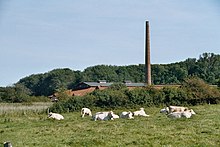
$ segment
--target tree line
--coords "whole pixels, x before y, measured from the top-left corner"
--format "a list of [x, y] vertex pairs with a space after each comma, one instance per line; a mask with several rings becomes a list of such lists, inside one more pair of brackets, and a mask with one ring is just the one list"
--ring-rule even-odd
[[[143, 63], [138, 65], [119, 66], [111, 65], [98, 65], [89, 67], [82, 71], [74, 70], [68, 69], [70, 68], [56, 69], [45, 73], [39, 74], [33, 74], [21, 79], [16, 83], [12, 86], [0, 88], [0, 101], [8, 101], [12, 100], [16, 102], [17, 101], [25, 101], [20, 98], [26, 99], [30, 96], [48, 96], [56, 92], [61, 92], [67, 89], [71, 89], [75, 87], [78, 83], [86, 81], [92, 81], [105, 80], [109, 82], [122, 82], [128, 80], [134, 82], [145, 82], [145, 67]], [[156, 85], [161, 84], [181, 84], [187, 77], [195, 76], [203, 80], [208, 84], [215, 85], [220, 85], [220, 55], [212, 53], [203, 53], [198, 59], [194, 58], [189, 58], [184, 61], [168, 64], [152, 64], [151, 66], [152, 84]]]

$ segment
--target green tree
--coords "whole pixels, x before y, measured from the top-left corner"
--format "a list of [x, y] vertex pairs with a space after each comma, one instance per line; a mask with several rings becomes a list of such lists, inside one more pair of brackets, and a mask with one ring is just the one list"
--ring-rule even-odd
[[42, 74], [32, 75], [23, 79], [19, 80], [18, 84], [22, 84], [32, 91], [33, 95], [34, 95], [38, 96], [43, 95], [47, 96], [60, 91], [64, 89], [68, 89], [68, 87], [71, 87], [76, 84], [75, 83], [80, 81], [81, 76], [79, 71], [73, 71], [67, 68], [63, 68], [65, 69], [56, 69], [51, 71], [47, 73]]
[[31, 94], [30, 90], [23, 85], [21, 84], [14, 84], [16, 85], [6, 87], [3, 89], [1, 89], [1, 101], [6, 102], [25, 102], [29, 101], [30, 96]]
[[83, 81], [96, 81], [100, 80], [113, 81], [117, 81], [117, 75], [115, 71], [116, 67], [116, 66], [100, 65], [96, 65], [98, 66], [94, 66], [86, 68], [83, 73]]
[[[67, 68], [61, 69], [56, 69], [43, 74], [38, 74], [29, 76], [24, 78], [20, 80], [17, 84], [21, 84], [31, 90], [33, 96], [40, 96], [42, 95], [47, 96], [60, 91], [75, 87], [78, 83], [86, 81], [91, 81], [95, 82], [99, 80], [107, 80], [107, 82], [122, 82], [126, 80], [129, 80], [133, 82], [145, 82], [145, 67], [142, 63], [138, 65], [119, 66], [103, 65], [99, 65], [86, 68], [83, 72], [79, 71], [73, 71]], [[209, 84], [218, 84], [218, 80], [220, 79], [220, 55], [216, 55], [212, 53], [205, 53], [200, 56], [198, 60], [195, 58], [190, 58], [185, 60], [185, 61], [168, 64], [152, 64], [151, 68], [152, 74], [152, 83], [157, 85], [160, 84], [178, 84], [183, 83], [184, 79], [190, 76], [196, 76], [202, 79]]]

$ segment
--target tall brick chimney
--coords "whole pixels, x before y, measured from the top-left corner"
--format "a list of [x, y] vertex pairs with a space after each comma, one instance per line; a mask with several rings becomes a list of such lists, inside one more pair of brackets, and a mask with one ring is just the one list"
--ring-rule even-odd
[[145, 70], [146, 68], [145, 75], [145, 81], [146, 85], [151, 85], [151, 70], [150, 55], [150, 34], [149, 25], [149, 21], [146, 21], [146, 29], [145, 44]]

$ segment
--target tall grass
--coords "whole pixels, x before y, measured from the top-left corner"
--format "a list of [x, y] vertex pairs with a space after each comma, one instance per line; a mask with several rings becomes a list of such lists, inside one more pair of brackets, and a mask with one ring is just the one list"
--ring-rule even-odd
[[48, 107], [52, 105], [52, 103], [50, 102], [36, 102], [34, 103], [0, 103], [0, 115], [4, 115], [8, 114], [15, 115], [19, 115], [25, 113], [40, 112], [38, 113], [45, 111]]
[[[80, 118], [80, 112], [74, 112], [61, 114], [66, 118], [63, 120], [59, 121], [48, 119], [46, 112], [42, 113], [37, 113], [33, 112], [25, 115], [20, 110], [20, 115], [10, 115], [12, 113], [0, 114], [0, 147], [4, 141], [11, 141], [14, 147], [30, 147], [34, 146], [45, 147], [57, 147], [64, 146], [68, 147], [81, 146], [145, 146], [168, 146], [166, 147], [187, 146], [220, 146], [220, 116], [219, 118], [220, 110], [220, 105], [202, 105], [191, 107], [198, 114], [189, 119], [169, 119], [164, 115], [159, 113], [160, 108], [153, 107], [145, 108], [146, 111], [151, 117], [137, 117], [133, 120], [119, 119], [112, 121], [92, 121], [90, 117]], [[115, 109], [114, 112], [119, 113], [127, 109]], [[97, 111], [99, 110], [93, 110], [93, 113]]]

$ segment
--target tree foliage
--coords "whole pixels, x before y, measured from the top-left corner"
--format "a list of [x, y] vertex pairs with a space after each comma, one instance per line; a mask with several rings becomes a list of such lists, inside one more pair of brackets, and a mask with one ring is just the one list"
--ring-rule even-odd
[[53, 93], [62, 91], [69, 88], [69, 87], [73, 87], [76, 83], [81, 81], [81, 77], [80, 76], [79, 71], [73, 71], [67, 68], [63, 68], [65, 69], [55, 69], [47, 73], [41, 74], [32, 75], [24, 78], [20, 80], [19, 81], [18, 83], [23, 85], [25, 86], [32, 91], [33, 95], [34, 95], [38, 96], [43, 95], [47, 96], [53, 94]]
[[[18, 83], [23, 85], [32, 91], [32, 95], [36, 96], [43, 95], [47, 96], [52, 94], [55, 92], [59, 92], [66, 89], [73, 88], [80, 82], [88, 81], [92, 81], [105, 80], [111, 82], [122, 82], [128, 80], [135, 82], [145, 82], [145, 67], [142, 63], [138, 65], [119, 66], [105, 65], [100, 65], [92, 66], [87, 68], [83, 71], [74, 71], [67, 68], [61, 69], [55, 69], [49, 72], [43, 74], [39, 74], [31, 75], [20, 80]], [[152, 83], [156, 85], [161, 84], [179, 84], [183, 82], [185, 78], [192, 76], [196, 76], [202, 79], [209, 84], [218, 85], [220, 77], [220, 55], [216, 55], [212, 53], [204, 53], [197, 59], [193, 58], [189, 58], [184, 61], [175, 63], [167, 64], [152, 64]]]
[[[138, 65], [118, 66], [106, 65], [100, 65], [92, 66], [87, 68], [83, 71], [75, 71], [68, 68], [59, 69], [55, 69], [46, 73], [36, 74], [31, 75], [21, 79], [15, 84], [13, 86], [5, 87], [0, 87], [0, 101], [23, 101], [21, 97], [25, 99], [29, 96], [48, 96], [53, 94], [56, 92], [61, 93], [68, 89], [74, 88], [77, 84], [81, 82], [88, 81], [92, 82], [100, 80], [105, 80], [109, 82], [120, 83], [127, 80], [134, 82], [145, 82], [145, 67], [143, 63]], [[180, 84], [183, 82], [189, 82], [190, 85], [190, 81], [184, 81], [184, 79], [194, 76], [204, 80], [204, 82], [208, 84], [220, 86], [220, 56], [212, 53], [203, 53], [198, 59], [194, 58], [189, 58], [184, 61], [168, 64], [152, 64], [151, 68], [152, 82], [154, 85], [167, 84]], [[180, 96], [184, 97], [184, 92], [172, 89], [173, 94], [166, 98], [167, 100], [172, 97]], [[158, 101], [162, 101], [164, 93], [158, 93], [160, 94], [154, 92], [154, 97], [158, 97]], [[124, 85], [114, 85], [112, 90], [119, 88]], [[191, 91], [191, 97], [196, 97]], [[135, 94], [130, 94], [135, 97]], [[201, 84], [200, 82], [195, 84]], [[155, 100], [152, 101], [155, 103]], [[189, 87], [185, 87], [186, 89]]]

